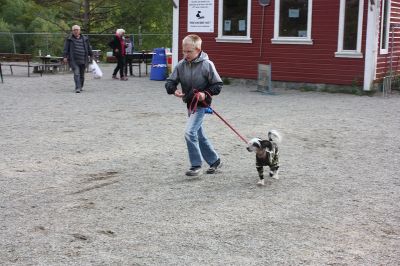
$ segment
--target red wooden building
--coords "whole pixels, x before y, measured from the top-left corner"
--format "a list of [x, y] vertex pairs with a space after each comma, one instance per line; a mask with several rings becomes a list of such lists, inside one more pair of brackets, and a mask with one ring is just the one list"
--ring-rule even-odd
[[221, 76], [234, 78], [257, 79], [259, 64], [271, 64], [273, 82], [320, 84], [349, 85], [359, 85], [366, 91], [372, 90], [391, 71], [396, 72], [399, 66], [400, 0], [248, 0], [174, 0], [173, 63], [182, 58], [181, 53], [181, 41], [184, 36], [191, 33], [198, 34], [203, 40], [203, 48], [214, 62]]

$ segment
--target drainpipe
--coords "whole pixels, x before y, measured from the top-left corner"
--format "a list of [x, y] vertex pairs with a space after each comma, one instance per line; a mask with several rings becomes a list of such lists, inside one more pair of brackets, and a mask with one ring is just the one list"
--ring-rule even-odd
[[172, 69], [176, 66], [178, 62], [179, 42], [179, 1], [175, 1], [175, 0], [173, 2], [173, 30], [172, 49]]
[[363, 91], [370, 91], [373, 86], [373, 82], [375, 78], [376, 71], [377, 57], [377, 48], [379, 35], [379, 31], [378, 26], [379, 26], [378, 19], [379, 10], [378, 5], [381, 5], [379, 0], [377, 4], [370, 1], [368, 1], [368, 10], [367, 23], [366, 38], [365, 59], [364, 74]]

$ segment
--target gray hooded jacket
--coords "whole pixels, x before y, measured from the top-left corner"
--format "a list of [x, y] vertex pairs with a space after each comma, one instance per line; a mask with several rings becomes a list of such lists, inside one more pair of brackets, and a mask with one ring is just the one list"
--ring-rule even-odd
[[209, 96], [218, 95], [222, 89], [223, 83], [212, 61], [210, 61], [208, 56], [205, 52], [201, 51], [198, 58], [190, 62], [184, 59], [178, 62], [171, 75], [167, 79], [165, 86], [168, 94], [174, 94], [179, 83], [181, 84], [182, 92], [186, 95], [182, 98], [189, 108], [189, 106], [194, 95], [194, 90], [208, 93], [205, 100], [206, 104], [211, 105], [212, 98]]

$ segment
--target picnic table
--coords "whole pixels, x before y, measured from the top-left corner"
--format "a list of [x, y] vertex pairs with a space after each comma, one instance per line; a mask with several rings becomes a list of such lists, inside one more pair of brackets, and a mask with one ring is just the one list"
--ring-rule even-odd
[[45, 56], [37, 56], [41, 61], [41, 65], [36, 67], [37, 68], [33, 70], [36, 71], [41, 71], [44, 73], [54, 73], [59, 71], [60, 70], [66, 70], [67, 66], [63, 61], [63, 57], [47, 55]]

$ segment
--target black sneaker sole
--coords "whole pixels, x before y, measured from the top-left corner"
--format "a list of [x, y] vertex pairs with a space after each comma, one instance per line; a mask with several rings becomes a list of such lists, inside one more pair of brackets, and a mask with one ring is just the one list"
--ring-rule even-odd
[[198, 173], [188, 172], [185, 173], [186, 176], [200, 176], [202, 174], [200, 170]]
[[187, 171], [186, 171], [185, 175], [188, 176], [198, 176], [202, 174], [202, 172], [201, 167], [196, 167], [192, 168]]
[[211, 167], [205, 172], [208, 174], [213, 174], [217, 173], [222, 166], [223, 165], [221, 161], [220, 163], [217, 167], [213, 168], [215, 167]]

